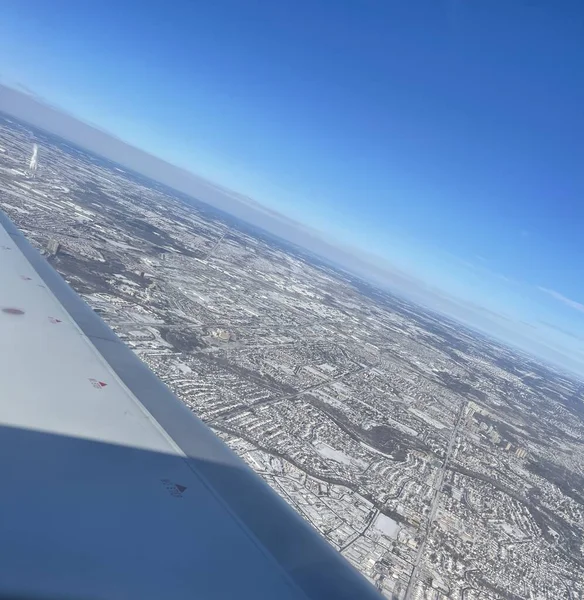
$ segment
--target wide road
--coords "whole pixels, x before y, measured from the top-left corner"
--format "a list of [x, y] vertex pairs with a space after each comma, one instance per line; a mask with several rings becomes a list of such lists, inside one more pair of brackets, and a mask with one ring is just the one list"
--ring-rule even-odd
[[442, 465], [438, 480], [432, 500], [431, 509], [423, 539], [420, 543], [407, 589], [403, 600], [410, 600], [415, 589], [421, 568], [422, 559], [427, 541], [429, 535], [439, 507], [441, 494], [448, 465], [452, 455], [456, 438], [466, 412], [468, 402], [463, 402], [459, 412], [457, 420], [450, 437], [446, 456]]

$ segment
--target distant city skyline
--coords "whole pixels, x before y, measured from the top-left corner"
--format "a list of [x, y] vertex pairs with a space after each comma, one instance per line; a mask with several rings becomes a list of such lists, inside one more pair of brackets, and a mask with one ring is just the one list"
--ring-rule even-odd
[[566, 367], [584, 372], [584, 283], [581, 272], [584, 177], [582, 170], [584, 122], [580, 107], [584, 104], [584, 6], [568, 0], [549, 6], [493, 2], [487, 7], [452, 1], [403, 4], [347, 3], [342, 11], [337, 3], [245, 3], [222, 1], [209, 5], [177, 2], [172, 11], [147, 2], [84, 6], [65, 0], [56, 9], [41, 2], [4, 7], [0, 31], [1, 79], [9, 86], [30, 92], [150, 153], [238, 193], [283, 216], [287, 228], [297, 224], [327, 247], [340, 247], [339, 260], [351, 270], [370, 262], [369, 276], [417, 300]]

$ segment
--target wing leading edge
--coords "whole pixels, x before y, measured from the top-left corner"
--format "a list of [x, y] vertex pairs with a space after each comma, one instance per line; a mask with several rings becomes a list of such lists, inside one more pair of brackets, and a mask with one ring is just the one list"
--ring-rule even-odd
[[0, 596], [109, 599], [187, 598], [380, 599], [376, 590], [209, 430], [154, 375], [87, 306], [29, 243], [7, 217], [0, 212], [0, 461], [3, 488], [0, 497]]

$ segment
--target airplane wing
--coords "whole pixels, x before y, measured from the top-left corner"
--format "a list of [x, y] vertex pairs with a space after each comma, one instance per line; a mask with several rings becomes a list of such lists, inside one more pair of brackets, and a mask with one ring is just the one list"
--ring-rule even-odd
[[78, 296], [31, 245], [5, 215], [0, 212], [0, 598], [81, 599], [278, 599], [379, 599], [378, 591], [180, 402]]

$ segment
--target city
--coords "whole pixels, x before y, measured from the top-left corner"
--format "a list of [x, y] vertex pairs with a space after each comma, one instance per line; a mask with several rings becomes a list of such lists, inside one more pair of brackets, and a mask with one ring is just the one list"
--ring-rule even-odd
[[303, 251], [197, 201], [0, 114], [0, 206], [63, 277], [158, 376], [200, 418], [386, 596], [395, 600], [584, 599], [584, 381], [395, 295], [379, 289]]

